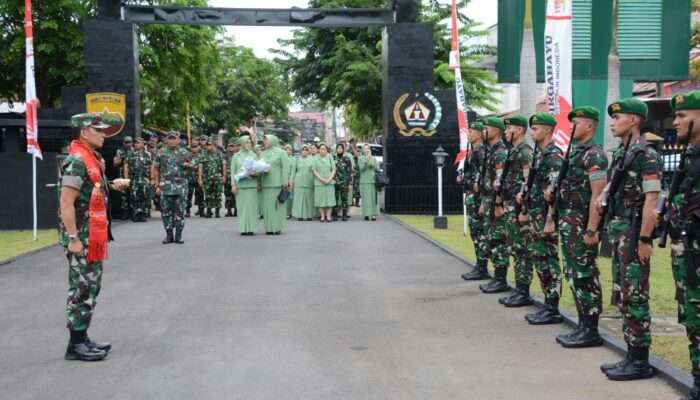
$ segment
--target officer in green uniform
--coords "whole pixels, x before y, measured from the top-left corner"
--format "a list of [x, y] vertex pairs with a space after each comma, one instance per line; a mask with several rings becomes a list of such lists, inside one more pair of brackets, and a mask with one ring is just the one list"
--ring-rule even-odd
[[533, 267], [528, 246], [532, 241], [532, 230], [529, 222], [519, 223], [518, 218], [518, 211], [516, 205], [516, 196], [523, 188], [528, 178], [533, 155], [532, 147], [525, 140], [525, 136], [528, 126], [528, 121], [526, 117], [521, 115], [515, 115], [504, 119], [506, 139], [511, 147], [509, 158], [509, 167], [507, 175], [503, 178], [503, 198], [509, 243], [510, 254], [515, 262], [514, 268], [516, 284], [516, 289], [510, 296], [499, 299], [500, 303], [507, 307], [519, 307], [531, 305], [533, 301], [530, 295], [530, 286], [533, 276]]
[[124, 169], [124, 177], [130, 180], [129, 192], [130, 196], [130, 202], [132, 209], [132, 220], [135, 222], [146, 222], [150, 205], [151, 172], [152, 160], [150, 155], [145, 148], [145, 142], [143, 138], [138, 137], [135, 142], [133, 150], [127, 154]]
[[220, 218], [221, 197], [224, 183], [226, 182], [226, 166], [222, 156], [210, 138], [207, 142], [206, 153], [199, 159], [199, 182], [205, 193], [206, 218], [212, 218], [212, 209], [215, 209], [215, 218]]
[[687, 143], [685, 164], [678, 167], [682, 172], [678, 172], [679, 189], [673, 198], [669, 199], [670, 205], [668, 214], [670, 226], [669, 233], [672, 243], [671, 249], [673, 273], [676, 284], [676, 298], [678, 302], [678, 319], [686, 328], [694, 384], [689, 394], [681, 400], [700, 400], [700, 307], [700, 274], [696, 268], [700, 263], [700, 91], [693, 91], [674, 96], [670, 103], [675, 115], [673, 123], [677, 133], [677, 140], [681, 143]]
[[559, 312], [559, 307], [561, 279], [561, 271], [558, 253], [558, 238], [554, 221], [553, 199], [551, 195], [563, 161], [562, 152], [552, 141], [552, 137], [556, 121], [550, 113], [536, 113], [529, 119], [532, 135], [538, 149], [537, 157], [534, 168], [530, 173], [534, 174], [529, 203], [527, 207], [527, 220], [532, 225], [533, 239], [529, 246], [531, 259], [535, 267], [545, 298], [545, 307], [537, 312], [526, 315], [525, 319], [532, 325], [554, 324], [563, 322], [563, 318]]
[[[225, 215], [227, 217], [234, 217], [237, 215], [236, 206], [236, 199], [234, 194], [231, 189], [231, 183], [230, 179], [225, 179], [224, 184], [225, 207], [227, 211]], [[240, 149], [240, 146], [234, 138], [231, 138], [230, 142], [227, 144], [225, 156], [226, 170], [224, 174], [225, 177], [230, 177], [231, 174], [229, 170], [232, 159]]]
[[201, 151], [198, 142], [193, 142], [190, 147], [191, 165], [187, 170], [188, 190], [186, 206], [187, 208], [186, 213], [186, 217], [191, 217], [191, 210], [193, 199], [198, 208], [197, 216], [204, 209], [203, 200], [203, 195], [201, 192], [201, 188], [198, 187], [198, 167], [199, 155]]
[[96, 300], [101, 290], [103, 266], [103, 261], [106, 257], [109, 237], [108, 196], [109, 189], [122, 190], [128, 186], [128, 181], [119, 179], [109, 184], [104, 173], [103, 160], [97, 150], [103, 146], [105, 138], [104, 129], [122, 123], [105, 118], [102, 114], [90, 113], [75, 115], [71, 119], [71, 126], [76, 133], [76, 139], [71, 142], [68, 156], [62, 164], [60, 183], [59, 237], [67, 258], [69, 267], [68, 282], [68, 293], [66, 313], [70, 339], [65, 355], [65, 360], [98, 361], [104, 359], [111, 350], [111, 344], [93, 342], [87, 334], [96, 305]]
[[[610, 174], [614, 176], [614, 170], [620, 166], [622, 180], [618, 190], [609, 190], [610, 220], [607, 228], [613, 247], [613, 300], [622, 314], [624, 338], [628, 346], [626, 361], [600, 366], [610, 380], [628, 380], [649, 378], [657, 372], [648, 362], [649, 350], [651, 344], [649, 300], [649, 286], [650, 258], [653, 250], [651, 237], [656, 219], [655, 210], [660, 190], [661, 164], [658, 154], [641, 136], [640, 127], [647, 115], [648, 110], [645, 103], [635, 98], [628, 98], [609, 104], [607, 112], [612, 117], [611, 132], [622, 140], [620, 147], [614, 152]], [[598, 205], [602, 213], [602, 199], [598, 199]], [[627, 143], [630, 147], [625, 152]]]
[[[125, 136], [123, 140], [123, 146], [117, 150], [115, 157], [113, 159], [113, 164], [119, 171], [119, 177], [121, 178], [125, 177], [125, 172], [126, 160], [133, 149], [133, 140], [131, 136]], [[121, 219], [125, 220], [133, 218], [132, 211], [132, 206], [130, 203], [130, 196], [129, 189], [120, 192], [121, 216], [120, 214]]]
[[501, 187], [503, 170], [508, 156], [506, 145], [503, 141], [504, 123], [500, 118], [494, 116], [484, 118], [483, 122], [486, 128], [487, 151], [488, 151], [486, 175], [483, 180], [484, 184], [479, 213], [488, 220], [488, 236], [491, 262], [494, 266], [494, 277], [488, 283], [478, 286], [483, 293], [498, 293], [510, 290], [506, 282], [507, 271], [509, 264], [509, 253], [507, 238], [507, 218], [503, 218], [505, 214], [504, 208], [503, 197], [497, 194]]
[[599, 238], [598, 228], [600, 221], [600, 216], [595, 209], [595, 200], [599, 197], [607, 182], [607, 173], [608, 163], [604, 149], [594, 141], [599, 119], [599, 110], [590, 106], [580, 106], [569, 112], [568, 118], [576, 128], [569, 159], [569, 168], [566, 177], [562, 180], [558, 199], [559, 215], [558, 227], [565, 264], [564, 273], [575, 301], [579, 322], [577, 329], [573, 333], [558, 335], [556, 341], [566, 348], [601, 346], [603, 342], [598, 332], [599, 315], [602, 311], [602, 291], [599, 279], [599, 270], [596, 262]]
[[468, 138], [473, 150], [465, 163], [466, 167], [462, 177], [464, 189], [467, 194], [466, 201], [470, 235], [475, 251], [477, 262], [473, 269], [463, 274], [461, 279], [468, 280], [483, 280], [492, 278], [488, 272], [489, 245], [487, 234], [487, 221], [485, 217], [479, 214], [479, 209], [482, 199], [479, 190], [479, 184], [482, 180], [480, 176], [486, 172], [485, 168], [487, 152], [486, 145], [483, 140], [485, 127], [480, 120], [469, 124], [469, 133]]
[[172, 131], [168, 133], [166, 147], [160, 151], [154, 163], [154, 180], [157, 193], [160, 197], [163, 224], [166, 232], [166, 237], [162, 244], [174, 243], [183, 244], [182, 233], [184, 228], [187, 190], [187, 170], [191, 165], [191, 157], [188, 151], [179, 146], [179, 136], [177, 132]]

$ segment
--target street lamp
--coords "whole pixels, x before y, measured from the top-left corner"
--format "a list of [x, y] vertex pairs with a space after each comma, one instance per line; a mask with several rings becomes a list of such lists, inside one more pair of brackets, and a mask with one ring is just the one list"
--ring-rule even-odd
[[445, 164], [445, 160], [448, 155], [440, 145], [432, 154], [435, 160], [437, 166], [438, 174], [438, 215], [434, 219], [434, 229], [447, 229], [448, 225], [447, 218], [443, 214], [443, 187], [442, 170]]

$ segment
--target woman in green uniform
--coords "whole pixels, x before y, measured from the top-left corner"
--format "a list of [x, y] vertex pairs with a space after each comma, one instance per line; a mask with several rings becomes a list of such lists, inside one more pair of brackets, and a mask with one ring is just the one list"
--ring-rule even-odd
[[314, 205], [320, 209], [321, 222], [331, 222], [331, 218], [332, 208], [336, 206], [335, 191], [335, 174], [336, 172], [334, 163], [328, 151], [328, 147], [324, 144], [319, 145], [319, 154], [313, 165], [313, 173], [315, 178], [314, 187]]
[[370, 220], [375, 221], [378, 214], [376, 180], [375, 174], [377, 169], [377, 162], [371, 154], [370, 145], [365, 145], [363, 149], [363, 154], [360, 156], [358, 161], [360, 173], [360, 179], [359, 183], [360, 191], [360, 195], [362, 203], [362, 212], [365, 220]]
[[232, 191], [236, 196], [238, 211], [238, 219], [241, 235], [247, 236], [254, 235], [257, 227], [259, 194], [258, 193], [259, 179], [255, 177], [244, 178], [237, 182], [234, 178], [241, 169], [246, 160], [256, 160], [257, 156], [253, 150], [252, 142], [250, 136], [243, 136], [237, 140], [241, 146], [241, 150], [234, 155], [231, 160], [230, 176], [231, 180]]
[[302, 148], [301, 155], [296, 161], [293, 176], [293, 206], [292, 215], [300, 221], [311, 221], [317, 211], [314, 204], [314, 183], [313, 166], [314, 158], [309, 155], [309, 147], [305, 144]]
[[[258, 200], [258, 213], [259, 219], [263, 219], [263, 198], [261, 194], [262, 193], [259, 193]], [[254, 151], [256, 155], [256, 159], [258, 160], [262, 159], [262, 152], [263, 150], [261, 145], [255, 144], [254, 147]], [[259, 186], [259, 188], [258, 192], [261, 192], [261, 186]]]
[[[312, 162], [318, 158], [318, 145], [315, 143], [311, 143], [309, 146], [310, 157]], [[319, 218], [320, 216], [320, 212], [318, 208], [314, 206], [315, 210], [314, 211], [314, 218]], [[315, 189], [315, 185], [312, 189], [312, 193], [315, 200]], [[313, 177], [313, 171], [312, 173], [312, 179]], [[315, 177], [314, 180], [315, 182]]]
[[262, 175], [262, 184], [263, 212], [265, 231], [268, 235], [279, 235], [286, 225], [286, 204], [279, 204], [278, 197], [282, 188], [289, 188], [289, 163], [287, 155], [283, 149], [279, 147], [279, 140], [275, 135], [264, 135], [263, 144], [265, 148], [262, 153], [262, 159], [270, 165], [270, 171]]
[[[293, 175], [295, 167], [297, 160], [293, 155], [293, 147], [289, 144], [285, 144], [284, 149], [288, 157], [287, 159], [289, 164], [288, 169], [289, 173], [288, 182], [293, 183]], [[292, 192], [291, 195], [286, 202], [286, 215], [287, 219], [291, 218], [292, 214], [293, 204], [293, 200], [294, 196]]]

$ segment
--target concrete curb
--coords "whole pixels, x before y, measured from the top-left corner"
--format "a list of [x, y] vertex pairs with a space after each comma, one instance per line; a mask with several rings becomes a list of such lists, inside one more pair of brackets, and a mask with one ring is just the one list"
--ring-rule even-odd
[[[650, 355], [650, 364], [659, 370], [659, 377], [668, 382], [671, 386], [680, 391], [685, 392], [689, 391], [693, 385], [693, 379], [688, 373], [653, 355]], [[403, 222], [395, 216], [384, 214], [385, 217], [434, 245], [440, 249], [470, 266], [474, 266], [474, 263], [458, 253], [413, 227], [410, 226]], [[611, 332], [604, 328], [600, 328], [600, 335], [604, 341], [604, 345], [609, 348], [622, 355], [626, 353], [627, 346], [625, 342], [619, 339]], [[572, 327], [578, 326], [578, 318], [567, 311], [561, 310], [565, 323]], [[536, 305], [543, 308], [544, 304], [543, 299], [533, 296]]]
[[0, 260], [0, 266], [3, 266], [11, 263], [18, 260], [38, 253], [55, 246], [58, 246], [58, 243], [54, 243], [52, 244], [46, 245], [42, 247], [32, 250], [4, 260]]

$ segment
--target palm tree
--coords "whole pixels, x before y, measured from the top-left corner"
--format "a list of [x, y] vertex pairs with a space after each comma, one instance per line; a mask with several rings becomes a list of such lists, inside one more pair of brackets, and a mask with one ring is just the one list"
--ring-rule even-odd
[[520, 113], [529, 116], [535, 113], [537, 99], [536, 62], [533, 30], [532, 5], [532, 0], [525, 0], [525, 11], [523, 23], [523, 38], [521, 50], [520, 71]]
[[[607, 90], [606, 105], [618, 100], [620, 96], [620, 62], [617, 43], [618, 24], [619, 0], [612, 0], [612, 20], [611, 43], [608, 59], [608, 85]], [[604, 147], [607, 152], [612, 153], [619, 144], [619, 139], [612, 136], [609, 132], [610, 118], [606, 111], [604, 125]]]

